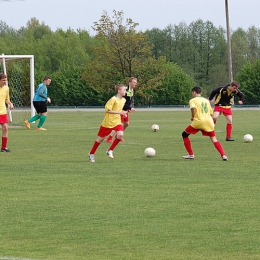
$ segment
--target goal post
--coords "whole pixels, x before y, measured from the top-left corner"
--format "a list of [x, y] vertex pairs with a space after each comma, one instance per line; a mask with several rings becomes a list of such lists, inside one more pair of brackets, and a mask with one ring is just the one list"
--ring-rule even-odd
[[0, 57], [0, 71], [7, 75], [7, 84], [10, 90], [10, 99], [14, 106], [14, 110], [9, 111], [9, 121], [14, 124], [21, 125], [23, 121], [35, 115], [35, 110], [33, 106], [33, 99], [35, 91], [34, 76], [34, 55], [8, 55], [2, 54]]

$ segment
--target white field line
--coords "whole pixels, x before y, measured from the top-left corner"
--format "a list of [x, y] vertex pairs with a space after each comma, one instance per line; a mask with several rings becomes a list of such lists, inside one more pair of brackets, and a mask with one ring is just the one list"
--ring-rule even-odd
[[23, 258], [17, 258], [4, 256], [0, 256], [0, 260], [37, 260], [37, 259]]

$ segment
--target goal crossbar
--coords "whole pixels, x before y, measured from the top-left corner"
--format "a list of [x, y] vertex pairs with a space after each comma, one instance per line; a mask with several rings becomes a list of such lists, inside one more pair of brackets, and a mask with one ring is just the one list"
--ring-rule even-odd
[[[33, 100], [35, 92], [34, 79], [34, 55], [9, 55], [1, 54], [0, 57], [0, 62], [2, 62], [4, 64], [10, 60], [12, 60], [17, 59], [15, 60], [24, 59], [29, 59], [30, 63], [30, 102], [31, 100], [30, 104], [31, 116], [34, 116], [35, 114], [35, 110], [33, 106]], [[6, 70], [6, 66], [3, 66], [5, 71], [3, 72], [6, 74], [7, 74]]]

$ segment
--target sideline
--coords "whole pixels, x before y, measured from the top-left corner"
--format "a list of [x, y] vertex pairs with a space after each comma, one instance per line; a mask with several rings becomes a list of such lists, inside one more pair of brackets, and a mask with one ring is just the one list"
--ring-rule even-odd
[[[48, 107], [48, 112], [103, 112], [105, 111], [104, 108], [54, 108]], [[163, 111], [189, 111], [189, 107], [188, 106], [186, 107], [168, 107], [162, 108], [158, 107], [144, 108], [139, 108], [137, 107], [135, 112], [139, 112], [137, 111], [144, 112], [149, 112], [158, 111], [156, 112]], [[232, 107], [232, 110], [260, 110], [260, 107]]]
[[37, 259], [23, 258], [19, 258], [9, 257], [3, 256], [2, 258], [0, 255], [0, 260], [37, 260]]

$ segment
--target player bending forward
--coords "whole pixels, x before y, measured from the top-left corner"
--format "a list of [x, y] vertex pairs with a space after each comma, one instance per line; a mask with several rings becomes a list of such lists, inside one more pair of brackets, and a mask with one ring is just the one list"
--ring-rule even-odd
[[185, 159], [194, 159], [194, 154], [189, 137], [190, 134], [195, 134], [199, 131], [201, 131], [203, 136], [209, 136], [211, 141], [212, 142], [224, 161], [227, 161], [228, 159], [222, 147], [221, 143], [217, 140], [214, 129], [214, 123], [212, 118], [213, 112], [212, 108], [209, 101], [205, 98], [201, 96], [202, 92], [200, 87], [197, 86], [192, 89], [192, 93], [193, 97], [189, 102], [189, 106], [191, 111], [191, 119], [192, 123], [188, 126], [182, 134], [184, 145], [188, 153], [189, 154], [182, 157]]

